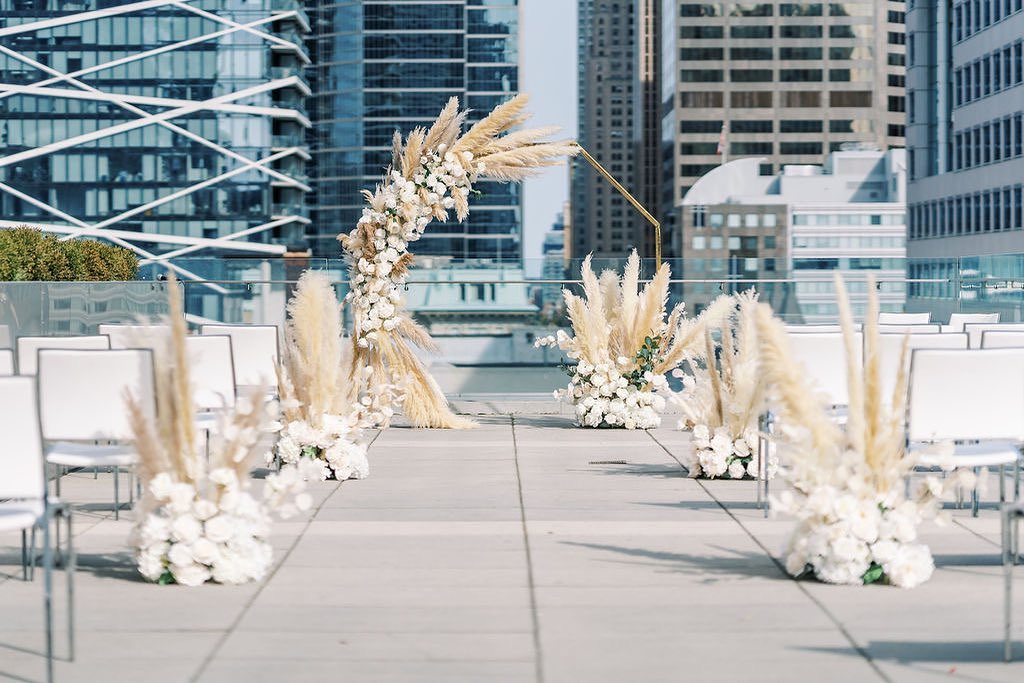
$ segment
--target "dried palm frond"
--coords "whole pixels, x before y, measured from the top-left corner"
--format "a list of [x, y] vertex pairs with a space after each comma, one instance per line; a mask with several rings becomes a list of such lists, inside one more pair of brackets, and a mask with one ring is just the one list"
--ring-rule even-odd
[[323, 414], [346, 414], [348, 390], [346, 385], [345, 372], [348, 367], [343, 349], [340, 308], [334, 288], [326, 273], [308, 270], [300, 277], [294, 294], [287, 304], [288, 320], [285, 326], [285, 341], [280, 360], [280, 375], [285, 377], [289, 393], [301, 406], [307, 420], [312, 426], [319, 427]]

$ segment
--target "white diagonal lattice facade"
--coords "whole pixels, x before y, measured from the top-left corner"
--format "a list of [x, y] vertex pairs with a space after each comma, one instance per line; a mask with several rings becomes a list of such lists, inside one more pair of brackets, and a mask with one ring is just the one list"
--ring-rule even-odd
[[[308, 59], [301, 40], [310, 27], [298, 0], [146, 0], [139, 3], [95, 0], [0, 0], [0, 228], [26, 224], [65, 236], [97, 236], [130, 248], [150, 262], [188, 255], [271, 255], [301, 244], [306, 218], [305, 131], [309, 126], [302, 104], [309, 91], [301, 75]], [[172, 265], [186, 279], [195, 276], [184, 267]]]

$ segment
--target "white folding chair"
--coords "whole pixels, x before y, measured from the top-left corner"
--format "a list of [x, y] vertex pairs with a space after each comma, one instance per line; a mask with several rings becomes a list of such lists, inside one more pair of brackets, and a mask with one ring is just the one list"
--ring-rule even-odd
[[[122, 467], [132, 468], [137, 459], [126, 401], [126, 393], [134, 396], [145, 415], [155, 415], [154, 374], [152, 351], [148, 349], [100, 350], [43, 349], [38, 352], [38, 379], [40, 402], [40, 418], [44, 440], [51, 442], [47, 450], [47, 461], [62, 468], [112, 468], [114, 477], [114, 501], [115, 519], [119, 519], [119, 474]], [[60, 471], [55, 487], [60, 494]], [[99, 441], [116, 443], [100, 445]]]
[[[983, 468], [999, 466], [1000, 501], [1005, 500], [1005, 466], [1014, 465], [1014, 500], [1019, 499], [1019, 483], [1021, 447], [1024, 442], [1024, 349], [917, 349], [912, 352], [906, 419], [906, 444], [909, 453], [918, 452], [929, 443], [952, 441], [955, 445], [951, 463], [957, 467], [969, 467], [978, 472]], [[938, 455], [921, 453], [920, 463], [928, 468], [944, 464]], [[972, 514], [977, 515], [979, 503], [977, 487], [972, 493]]]
[[[838, 324], [788, 324], [784, 326], [787, 333], [842, 333], [842, 327]], [[862, 329], [861, 323], [854, 323], [854, 329], [858, 331]]]
[[940, 334], [941, 326], [937, 324], [925, 324], [878, 324], [878, 330], [880, 334]]
[[110, 338], [105, 335], [88, 335], [84, 336], [50, 337], [42, 336], [26, 336], [18, 337], [16, 341], [18, 368], [18, 374], [25, 376], [36, 376], [38, 350], [43, 348], [56, 349], [110, 349]]
[[[0, 452], [0, 465], [3, 471], [0, 484], [0, 531], [21, 531], [23, 579], [30, 580], [29, 567], [35, 565], [35, 536], [38, 528], [43, 531], [44, 615], [46, 637], [47, 681], [53, 681], [53, 641], [52, 578], [54, 555], [50, 534], [51, 519], [58, 524], [57, 545], [59, 550], [59, 526], [63, 520], [66, 524], [67, 549], [63, 561], [67, 584], [69, 660], [74, 658], [73, 580], [75, 564], [70, 510], [56, 499], [48, 498], [35, 381], [27, 377], [0, 377], [0, 424], [4, 437], [4, 447]], [[31, 545], [26, 544], [26, 534], [31, 531]]]
[[[803, 366], [812, 386], [825, 394], [828, 403], [833, 410], [838, 411], [846, 407], [849, 401], [846, 354], [843, 334], [836, 332], [825, 332], [821, 333], [802, 333], [789, 335], [788, 340], [793, 357]], [[863, 333], [854, 332], [854, 342], [858, 350], [857, 357], [859, 362], [862, 356]]]
[[1003, 330], [984, 330], [981, 336], [981, 348], [1024, 348], [1024, 330], [1015, 331]]
[[949, 324], [942, 326], [942, 332], [964, 332], [964, 324], [971, 323], [995, 324], [999, 322], [1000, 317], [1000, 313], [985, 313], [973, 314], [953, 313], [950, 316]]
[[1012, 332], [1024, 331], [1024, 322], [1016, 323], [965, 323], [964, 330], [969, 336], [969, 344], [970, 348], [975, 349], [981, 348], [983, 333], [990, 331], [1014, 331]]
[[239, 388], [256, 387], [264, 385], [277, 392], [276, 368], [279, 357], [279, 337], [278, 328], [273, 325], [251, 325], [205, 324], [200, 327], [200, 335], [227, 335], [231, 340], [235, 380]]
[[162, 347], [171, 333], [170, 326], [163, 324], [99, 324], [97, 334], [109, 336], [109, 349], [136, 349], [143, 348], [154, 349]]
[[14, 352], [10, 349], [0, 349], [0, 376], [11, 376], [15, 374], [14, 359]]
[[906, 338], [910, 354], [916, 349], [968, 349], [968, 339], [966, 333], [944, 334], [879, 334], [879, 344], [878, 348], [882, 390], [882, 395], [887, 401], [892, 396], [899, 367], [900, 355]]
[[215, 428], [219, 413], [223, 410], [234, 407], [236, 400], [236, 389], [232, 358], [232, 349], [231, 338], [225, 335], [186, 336], [185, 343], [188, 360], [194, 406], [198, 411], [196, 423], [201, 430], [209, 431]]
[[878, 323], [881, 325], [892, 324], [899, 325], [930, 324], [930, 313], [926, 312], [922, 313], [893, 313], [881, 312], [878, 317]]

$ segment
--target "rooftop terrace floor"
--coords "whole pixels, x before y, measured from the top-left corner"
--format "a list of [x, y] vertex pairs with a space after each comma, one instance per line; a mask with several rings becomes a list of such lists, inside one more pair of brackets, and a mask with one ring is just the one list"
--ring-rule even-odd
[[[922, 529], [939, 566], [932, 580], [913, 591], [881, 586], [841, 587], [788, 579], [776, 559], [792, 523], [784, 519], [765, 520], [754, 506], [754, 482], [691, 481], [675, 459], [689, 437], [668, 427], [648, 432], [576, 430], [564, 415], [484, 415], [477, 430], [458, 432], [393, 428], [379, 435], [371, 449], [371, 477], [363, 481], [314, 483], [315, 507], [304, 517], [274, 525], [275, 569], [262, 584], [245, 586], [161, 587], [140, 581], [125, 545], [132, 513], [115, 522], [109, 512], [110, 474], [72, 473], [63, 487], [66, 499], [86, 503], [77, 516], [78, 660], [57, 665], [58, 681], [176, 683], [349, 681], [381, 683], [423, 681], [800, 681], [1024, 681], [1024, 663], [1001, 663], [1002, 576], [998, 558], [998, 518], [991, 506], [977, 519], [958, 509], [951, 526]], [[41, 580], [26, 584], [18, 578], [16, 535], [0, 535], [0, 680], [42, 681]], [[1015, 614], [1024, 625], [1024, 567], [1016, 580]], [[57, 616], [63, 616], [62, 576], [57, 572]], [[1017, 657], [1024, 660], [1023, 628], [1017, 628]]]

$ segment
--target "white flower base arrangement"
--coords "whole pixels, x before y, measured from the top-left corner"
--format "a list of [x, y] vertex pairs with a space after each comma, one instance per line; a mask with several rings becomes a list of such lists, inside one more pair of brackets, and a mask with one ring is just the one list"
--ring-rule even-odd
[[633, 365], [627, 361], [618, 364], [604, 363], [593, 366], [582, 360], [575, 367], [568, 388], [555, 391], [556, 398], [569, 400], [573, 404], [578, 424], [585, 427], [606, 428], [647, 429], [659, 427], [666, 400], [655, 392], [660, 388], [665, 388], [665, 377], [646, 373], [637, 380], [632, 373], [622, 374], [623, 369]]
[[[755, 429], [748, 430], [738, 438], [734, 438], [726, 426], [718, 426], [713, 434], [707, 425], [699, 424], [692, 428], [692, 450], [683, 453], [681, 461], [691, 478], [722, 478], [739, 479], [760, 477], [759, 468], [763, 468], [757, 456], [760, 445], [759, 434]], [[767, 466], [767, 476], [772, 479], [778, 471], [778, 459], [773, 452], [769, 451]]]
[[144, 488], [129, 541], [140, 573], [151, 582], [195, 586], [211, 581], [231, 585], [261, 580], [272, 562], [272, 548], [267, 541], [273, 514], [286, 517], [311, 507], [311, 497], [306, 492], [301, 466], [288, 465], [266, 478], [261, 501], [252, 496], [249, 471], [263, 435], [277, 412], [277, 404], [264, 404], [265, 388], [258, 388], [251, 396], [238, 399], [233, 408], [224, 410], [204, 452], [195, 429], [188, 357], [185, 348], [185, 324], [177, 288], [169, 287], [171, 333], [165, 344], [153, 349], [157, 404], [156, 415], [150, 414], [132, 397], [127, 398], [130, 421], [139, 455], [139, 469]]
[[[760, 461], [758, 419], [764, 409], [765, 383], [760, 368], [755, 316], [758, 295], [752, 290], [742, 293], [718, 297], [705, 311], [704, 358], [688, 358], [691, 375], [676, 369], [672, 374], [683, 379], [683, 391], [670, 395], [670, 400], [684, 413], [678, 428], [692, 430], [691, 450], [683, 454], [681, 461], [691, 478], [758, 478], [762, 473], [769, 478], [775, 477], [779, 462], [772, 449], [768, 449], [766, 464]], [[717, 350], [710, 333], [718, 329], [720, 341]]]
[[804, 370], [790, 355], [784, 326], [764, 304], [758, 310], [757, 325], [762, 344], [762, 362], [779, 416], [779, 435], [785, 458], [782, 473], [792, 489], [772, 498], [772, 509], [796, 517], [797, 523], [785, 549], [785, 569], [794, 576], [812, 575], [823, 582], [854, 585], [880, 582], [909, 589], [930, 579], [935, 565], [928, 547], [918, 541], [918, 526], [926, 519], [942, 520], [939, 510], [942, 494], [965, 483], [970, 474], [960, 473], [943, 481], [928, 476], [912, 499], [905, 495], [905, 482], [916, 462], [904, 450], [903, 416], [906, 397], [907, 349], [903, 353], [892, 397], [882, 397], [878, 345], [878, 299], [872, 278], [867, 278], [868, 305], [865, 317], [863, 346], [854, 336], [852, 316], [842, 279], [835, 277], [846, 347], [849, 407], [845, 430], [834, 423], [815, 387], [807, 385]]
[[380, 380], [369, 366], [352, 376], [351, 356], [344, 341], [339, 302], [329, 278], [323, 272], [305, 271], [300, 278], [295, 292], [287, 307], [289, 315], [285, 328], [285, 343], [278, 370], [278, 382], [281, 399], [281, 421], [278, 427], [278, 442], [268, 460], [291, 466], [308, 460], [314, 465], [303, 469], [306, 475], [318, 480], [365, 479], [369, 474], [366, 433], [370, 428], [387, 428], [396, 406], [401, 404], [404, 398], [399, 388]]
[[554, 335], [538, 339], [534, 345], [559, 347], [577, 364], [566, 367], [571, 377], [568, 387], [554, 391], [554, 398], [572, 403], [578, 425], [583, 427], [604, 428], [648, 429], [659, 426], [666, 403], [662, 395], [668, 388], [665, 374], [693, 352], [700, 335], [700, 320], [684, 317], [684, 304], [678, 304], [668, 316], [665, 311], [670, 273], [668, 264], [662, 264], [654, 278], [639, 289], [640, 258], [633, 250], [621, 278], [613, 271], [604, 271], [599, 278], [592, 272], [590, 255], [583, 262], [584, 297], [562, 292], [575, 337], [561, 330]]
[[297, 464], [305, 459], [314, 463], [315, 467], [309, 470], [315, 480], [329, 480], [363, 479], [369, 476], [369, 464], [366, 444], [352, 439], [354, 431], [349, 421], [333, 415], [322, 415], [320, 421], [323, 427], [319, 429], [302, 420], [295, 420], [286, 423], [280, 432], [275, 452], [282, 464]]

